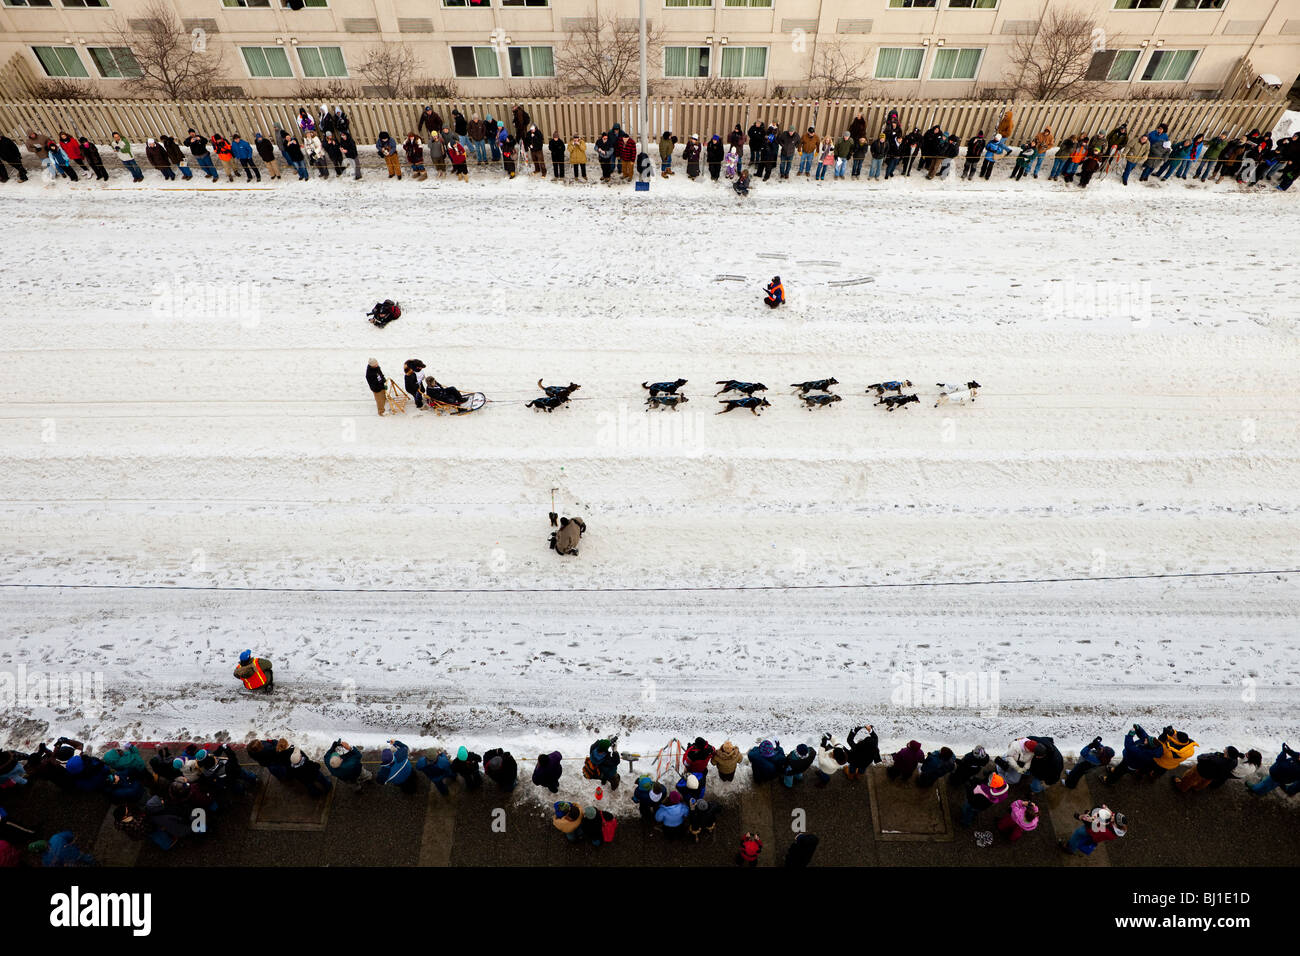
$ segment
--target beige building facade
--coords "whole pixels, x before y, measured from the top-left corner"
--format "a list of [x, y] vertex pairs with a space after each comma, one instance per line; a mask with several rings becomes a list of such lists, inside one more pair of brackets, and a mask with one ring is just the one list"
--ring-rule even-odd
[[[750, 96], [807, 95], [814, 66], [833, 59], [855, 65], [845, 96], [952, 98], [1004, 93], [1013, 84], [1011, 51], [1019, 38], [1037, 33], [1051, 8], [1082, 11], [1096, 18], [1092, 72], [1106, 98], [1154, 94], [1188, 97], [1241, 94], [1262, 75], [1288, 89], [1300, 72], [1300, 0], [647, 0], [648, 16], [663, 32], [664, 48], [649, 68], [655, 92], [683, 94], [705, 80], [726, 79]], [[577, 93], [573, 78], [556, 75], [555, 60], [570, 32], [592, 17], [637, 18], [637, 0], [174, 0], [171, 4], [196, 42], [221, 55], [229, 86], [252, 97], [294, 96], [302, 88], [344, 84], [356, 95], [377, 95], [357, 70], [373, 47], [387, 43], [408, 43], [419, 59], [421, 80], [452, 80], [464, 96], [503, 96], [541, 87]], [[114, 23], [141, 18], [152, 0], [0, 0], [0, 66], [33, 78], [74, 80], [108, 96], [128, 95], [133, 55], [114, 40]]]

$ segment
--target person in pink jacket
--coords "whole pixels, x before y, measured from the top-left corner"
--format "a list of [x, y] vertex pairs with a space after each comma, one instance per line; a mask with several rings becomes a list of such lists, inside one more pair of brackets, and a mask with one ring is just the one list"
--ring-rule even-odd
[[1007, 834], [1012, 843], [1018, 841], [1025, 833], [1030, 832], [1037, 828], [1040, 818], [1039, 810], [1035, 804], [1026, 800], [1016, 800], [1011, 805], [1010, 812], [996, 822], [999, 830]]

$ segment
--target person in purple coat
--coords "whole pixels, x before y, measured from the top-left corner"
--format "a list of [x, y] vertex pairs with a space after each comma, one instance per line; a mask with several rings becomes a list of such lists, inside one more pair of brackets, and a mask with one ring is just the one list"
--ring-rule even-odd
[[532, 776], [532, 780], [535, 785], [545, 788], [557, 794], [559, 781], [562, 773], [562, 757], [560, 752], [556, 751], [549, 754], [540, 754], [537, 759], [537, 763]]
[[895, 753], [893, 757], [893, 763], [887, 768], [886, 773], [889, 778], [904, 781], [909, 780], [916, 767], [926, 758], [921, 743], [911, 739], [906, 747]]

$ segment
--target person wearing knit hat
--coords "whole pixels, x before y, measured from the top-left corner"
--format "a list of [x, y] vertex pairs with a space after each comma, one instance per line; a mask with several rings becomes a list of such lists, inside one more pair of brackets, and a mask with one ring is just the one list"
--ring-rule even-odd
[[421, 756], [417, 761], [415, 767], [429, 779], [431, 785], [444, 797], [449, 796], [449, 784], [455, 781], [456, 775], [451, 765], [451, 760], [444, 750], [439, 749], [432, 759], [427, 756]]
[[762, 848], [762, 843], [758, 835], [752, 832], [746, 832], [742, 838], [740, 847], [734, 860], [738, 866], [756, 867]]
[[539, 754], [532, 778], [533, 783], [548, 790], [552, 793], [558, 793], [558, 784], [562, 774], [562, 754], [558, 751], [547, 754]]
[[495, 748], [484, 752], [484, 766], [486, 774], [504, 792], [512, 792], [516, 785], [518, 773], [517, 763], [513, 755], [501, 748]]
[[965, 789], [969, 781], [980, 775], [991, 760], [983, 746], [977, 746], [957, 761], [955, 769], [947, 778], [947, 782], [950, 787]]
[[387, 404], [387, 397], [388, 383], [376, 358], [370, 358], [368, 363], [365, 374], [367, 384], [372, 393], [380, 416], [385, 415]]
[[800, 743], [787, 756], [785, 766], [782, 773], [782, 782], [785, 787], [792, 788], [795, 783], [802, 781], [804, 773], [811, 767], [816, 758], [816, 752], [806, 744]]
[[309, 758], [298, 747], [293, 747], [290, 752], [288, 763], [290, 777], [303, 785], [311, 796], [316, 797], [324, 796], [331, 788], [332, 784], [323, 772], [320, 764]]
[[600, 738], [590, 747], [588, 764], [584, 768], [584, 775], [591, 779], [598, 779], [600, 783], [609, 785], [612, 790], [616, 790], [620, 782], [619, 768], [621, 759], [612, 739]]
[[581, 824], [581, 831], [584, 839], [588, 840], [593, 847], [601, 847], [602, 840], [603, 821], [598, 810], [595, 806], [590, 805], [583, 809], [583, 818]]
[[452, 770], [461, 777], [467, 790], [475, 790], [481, 787], [483, 778], [480, 768], [482, 758], [478, 754], [470, 752], [466, 747], [462, 746], [458, 748], [456, 757], [451, 763]]
[[783, 749], [777, 744], [770, 740], [764, 740], [748, 752], [747, 757], [751, 765], [753, 784], [760, 784], [780, 777], [785, 766], [786, 756]]
[[636, 785], [632, 792], [631, 797], [639, 812], [642, 820], [652, 818], [657, 805], [651, 801], [651, 795], [654, 784], [653, 778], [647, 774], [642, 774], [636, 781]]
[[961, 820], [962, 826], [971, 827], [979, 813], [1005, 800], [1009, 792], [1009, 785], [999, 773], [994, 772], [985, 783], [976, 783], [969, 791], [962, 808]]
[[414, 769], [409, 759], [409, 748], [399, 740], [388, 740], [388, 746], [381, 754], [381, 766], [376, 774], [376, 781], [380, 784], [392, 784], [408, 794], [414, 793], [418, 788], [417, 782], [414, 776]]
[[364, 783], [374, 780], [373, 774], [362, 766], [363, 760], [362, 750], [340, 739], [334, 742], [327, 753], [325, 761], [330, 774], [341, 781], [353, 784], [356, 791], [360, 792]]
[[584, 819], [583, 809], [578, 803], [562, 801], [554, 804], [555, 819], [552, 824], [563, 834], [570, 843], [577, 843], [582, 837], [581, 829]]
[[683, 800], [680, 792], [673, 790], [668, 795], [655, 814], [656, 821], [663, 825], [667, 836], [678, 836], [687, 832], [685, 825], [689, 812], [689, 805]]
[[241, 680], [246, 689], [270, 693], [273, 689], [274, 680], [271, 660], [255, 656], [252, 651], [245, 649], [239, 656], [239, 663], [234, 672], [234, 678]]
[[702, 775], [694, 773], [685, 773], [676, 785], [675, 790], [682, 798], [688, 802], [692, 799], [704, 796], [704, 781]]
[[744, 756], [732, 741], [726, 740], [715, 752], [710, 762], [717, 768], [719, 778], [724, 781], [734, 781], [735, 772], [739, 764], [744, 760]]
[[716, 750], [702, 737], [697, 737], [693, 743], [685, 750], [683, 758], [684, 769], [689, 772], [707, 775], [708, 767]]
[[715, 829], [717, 818], [721, 811], [721, 806], [701, 798], [689, 802], [688, 829], [695, 841], [699, 841], [701, 833], [713, 833]]

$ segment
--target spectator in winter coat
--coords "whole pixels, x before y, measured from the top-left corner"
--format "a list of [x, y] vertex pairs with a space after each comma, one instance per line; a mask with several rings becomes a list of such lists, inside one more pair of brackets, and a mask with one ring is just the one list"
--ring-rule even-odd
[[601, 169], [601, 182], [609, 183], [613, 172], [615, 158], [615, 146], [610, 140], [608, 134], [601, 134], [596, 143], [597, 158]]
[[785, 765], [782, 771], [782, 782], [785, 787], [790, 788], [796, 783], [802, 781], [804, 773], [810, 768], [816, 758], [816, 752], [809, 746], [801, 743], [791, 750], [786, 758]]
[[1247, 790], [1253, 795], [1260, 796], [1280, 787], [1287, 796], [1293, 796], [1300, 791], [1300, 755], [1283, 742], [1278, 756], [1269, 769], [1268, 776], [1257, 783], [1248, 786]]
[[1227, 144], [1227, 140], [1222, 136], [1214, 136], [1207, 145], [1201, 156], [1201, 160], [1192, 176], [1204, 183], [1218, 166], [1220, 159]]
[[920, 772], [917, 778], [916, 785], [920, 788], [930, 788], [942, 777], [953, 772], [956, 766], [955, 756], [952, 750], [945, 746], [936, 751], [931, 751], [920, 765]]
[[445, 176], [447, 159], [449, 155], [448, 150], [451, 144], [460, 145], [458, 140], [450, 130], [445, 130], [439, 135], [431, 137], [428, 143], [429, 158], [433, 162], [437, 174], [440, 178]]
[[689, 807], [679, 792], [675, 790], [669, 793], [655, 814], [655, 820], [664, 826], [666, 835], [682, 835], [688, 831], [685, 825], [689, 814]]
[[973, 750], [961, 757], [947, 780], [949, 786], [960, 789], [968, 786], [970, 782], [980, 776], [985, 768], [989, 765], [990, 759], [984, 747], [976, 746]]
[[718, 770], [719, 778], [724, 781], [733, 781], [737, 766], [745, 758], [735, 745], [728, 739], [718, 748], [711, 758], [711, 762]]
[[1162, 753], [1154, 758], [1149, 776], [1154, 779], [1175, 768], [1191, 757], [1198, 744], [1189, 738], [1185, 732], [1175, 730], [1170, 726], [1163, 729], [1161, 734], [1157, 739], [1162, 748]]
[[533, 163], [533, 175], [538, 175], [544, 178], [546, 174], [546, 166], [544, 152], [545, 140], [540, 130], [534, 125], [530, 125], [521, 142], [524, 149], [528, 151]]
[[[288, 762], [292, 751], [286, 739], [252, 740], [247, 747], [248, 756], [265, 768], [273, 776], [280, 780], [285, 780], [288, 775]], [[163, 765], [151, 762], [151, 766], [164, 778], [173, 779], [170, 760], [167, 760], [165, 772]], [[164, 757], [164, 749], [159, 749], [157, 759]]]
[[502, 125], [493, 118], [491, 114], [486, 114], [484, 120], [484, 140], [491, 154], [490, 159], [493, 163], [500, 159], [499, 140], [499, 135], [502, 130]]
[[506, 131], [503, 126], [500, 133], [499, 148], [503, 164], [503, 169], [511, 180], [516, 177], [516, 165], [518, 145], [517, 140]]
[[1164, 746], [1157, 740], [1147, 735], [1140, 725], [1135, 724], [1126, 736], [1121, 762], [1111, 769], [1104, 779], [1105, 783], [1112, 784], [1129, 771], [1141, 774], [1149, 774], [1153, 767], [1155, 758], [1164, 754]]
[[344, 157], [342, 149], [336, 138], [336, 134], [332, 132], [326, 132], [321, 146], [329, 164], [333, 166], [335, 175], [341, 178], [344, 173]]
[[468, 155], [464, 146], [457, 142], [453, 142], [447, 146], [447, 159], [452, 165], [452, 170], [457, 179], [463, 182], [468, 182]]
[[[705, 148], [705, 159], [708, 166], [710, 177], [714, 182], [720, 178], [724, 156], [724, 146], [720, 137], [715, 134], [710, 140]], [[694, 149], [693, 154], [696, 158], [695, 167], [695, 175], [699, 175], [699, 165], [698, 161], [699, 151], [698, 141], [693, 139]], [[688, 164], [688, 175], [690, 175], [690, 168]], [[687, 149], [691, 148], [689, 143]]]
[[470, 141], [468, 134], [468, 121], [458, 108], [453, 108], [452, 113], [453, 121], [452, 128], [457, 141], [463, 146], [468, 149]]
[[232, 139], [230, 145], [232, 156], [238, 161], [245, 176], [246, 183], [255, 177], [260, 182], [260, 172], [253, 158], [253, 148], [251, 143], [243, 139], [239, 134], [235, 134]]
[[666, 178], [672, 175], [672, 161], [677, 139], [670, 131], [665, 131], [659, 142], [659, 149], [661, 172], [661, 177]]
[[1047, 787], [1059, 782], [1063, 769], [1063, 758], [1052, 737], [1031, 737], [1027, 739], [1035, 745], [1028, 770], [1030, 777], [1030, 789], [1035, 793], [1040, 793]]
[[683, 758], [684, 770], [689, 773], [698, 773], [702, 775], [707, 775], [709, 765], [716, 751], [703, 737], [697, 737], [691, 745], [685, 749]]
[[315, 120], [306, 112], [305, 108], [300, 108], [298, 112], [298, 124], [300, 128], [300, 132], [304, 135], [309, 132], [314, 132], [316, 128]]
[[550, 154], [552, 167], [552, 175], [556, 180], [563, 181], [565, 177], [565, 160], [567, 149], [565, 141], [557, 130], [548, 142], [548, 149]]
[[[1243, 755], [1234, 747], [1228, 746], [1224, 751], [1204, 754], [1198, 757], [1196, 765], [1181, 777], [1173, 781], [1175, 787], [1182, 793], [1207, 789], [1216, 789], [1228, 780], [1235, 779], [1234, 771]], [[1247, 762], [1258, 768], [1263, 759], [1258, 752], [1251, 750], [1246, 758]]]
[[1085, 158], [1081, 164], [1079, 174], [1079, 187], [1086, 188], [1093, 176], [1101, 166], [1103, 159], [1100, 149], [1094, 149], [1091, 154]]
[[848, 164], [853, 152], [854, 142], [846, 131], [835, 145], [834, 150], [835, 159], [834, 164], [834, 179], [844, 178]]
[[825, 788], [834, 774], [848, 762], [848, 752], [842, 743], [834, 739], [829, 733], [823, 736], [816, 760], [817, 781], [815, 785], [819, 788]]
[[74, 182], [78, 181], [78, 176], [70, 158], [56, 142], [50, 141], [47, 145], [47, 158], [46, 163], [53, 168], [55, 174], [69, 179]]
[[910, 176], [912, 164], [919, 157], [923, 137], [919, 128], [914, 127], [912, 131], [906, 135], [902, 141], [903, 150], [901, 155], [902, 167], [902, 175]]
[[811, 176], [814, 163], [814, 156], [818, 152], [821, 140], [816, 134], [815, 127], [810, 126], [807, 131], [800, 139], [800, 160], [796, 176]]
[[275, 158], [274, 147], [270, 141], [259, 132], [254, 135], [253, 146], [258, 155], [266, 166], [271, 179], [280, 179], [280, 171], [278, 162]]
[[921, 743], [912, 739], [905, 748], [901, 749], [894, 754], [892, 763], [886, 770], [887, 777], [892, 780], [906, 781], [910, 779], [914, 769], [924, 760], [925, 756]]
[[165, 148], [153, 139], [148, 139], [146, 146], [146, 157], [152, 166], [159, 171], [165, 180], [173, 182], [176, 178]]
[[[83, 158], [89, 165], [97, 180], [106, 182], [109, 178], [97, 147], [85, 137], [81, 137], [78, 142], [79, 150]], [[3, 181], [3, 167], [0, 163], [0, 181]], [[19, 182], [26, 180], [26, 175], [24, 170]], [[188, 170], [185, 170], [186, 178], [189, 178]]]
[[638, 809], [642, 820], [652, 820], [660, 802], [653, 802], [650, 798], [656, 782], [647, 774], [642, 774], [637, 779], [631, 795], [631, 799]]
[[861, 725], [852, 729], [847, 739], [848, 749], [846, 766], [844, 772], [847, 779], [855, 782], [869, 769], [870, 765], [882, 762], [878, 744], [878, 736], [871, 725]]
[[694, 840], [698, 842], [701, 833], [714, 833], [717, 819], [721, 812], [721, 805], [700, 798], [690, 802], [687, 820], [687, 827]]
[[300, 181], [307, 181], [309, 177], [307, 165], [307, 158], [303, 148], [295, 137], [289, 137], [284, 140], [284, 153], [289, 164], [297, 171]]
[[79, 166], [84, 171], [89, 171], [82, 155], [78, 139], [61, 130], [58, 137], [58, 144], [68, 158]]
[[409, 747], [396, 739], [388, 741], [388, 747], [381, 752], [381, 765], [376, 775], [376, 779], [379, 784], [392, 784], [408, 794], [415, 792], [417, 788], [416, 781], [413, 775], [413, 767], [409, 759]]
[[779, 178], [785, 180], [789, 178], [794, 158], [800, 144], [799, 138], [793, 126], [790, 126], [787, 130], [778, 134], [777, 139], [779, 154]]
[[397, 145], [388, 132], [381, 131], [375, 143], [376, 152], [384, 161], [387, 167], [389, 178], [401, 179], [401, 165], [397, 150]]
[[742, 838], [740, 847], [735, 858], [735, 862], [739, 866], [756, 867], [762, 848], [762, 843], [758, 835], [752, 832], [746, 832]]
[[1054, 147], [1055, 143], [1053, 134], [1050, 127], [1046, 127], [1029, 142], [1034, 150], [1035, 159], [1032, 177], [1037, 179], [1042, 165], [1046, 152]]
[[624, 180], [629, 181], [633, 180], [635, 176], [635, 163], [637, 155], [637, 145], [635, 139], [629, 135], [624, 137], [619, 141], [617, 150], [619, 159], [621, 163], [621, 174]]
[[[110, 749], [103, 756], [103, 761], [113, 772], [125, 775], [134, 779], [150, 781], [155, 780], [155, 775], [149, 768], [137, 746], [131, 743], [126, 743]], [[3, 761], [0, 758], [0, 783], [5, 780]]]
[[358, 154], [358, 146], [349, 131], [343, 130], [337, 133], [337, 142], [344, 159], [352, 166], [354, 180], [360, 180], [362, 177]]
[[585, 140], [580, 136], [575, 135], [570, 141], [568, 148], [569, 162], [572, 167], [574, 180], [580, 179], [586, 182], [587, 150]]
[[487, 132], [485, 122], [475, 113], [468, 124], [467, 133], [470, 143], [467, 156], [472, 153], [477, 163], [482, 164], [488, 162], [488, 152], [486, 140]]
[[866, 137], [867, 129], [867, 123], [865, 117], [860, 110], [849, 124], [849, 134], [851, 139], [855, 142]]
[[1100, 737], [1096, 737], [1081, 750], [1077, 761], [1066, 776], [1064, 783], [1066, 788], [1072, 790], [1076, 788], [1079, 780], [1092, 769], [1098, 767], [1108, 769], [1110, 763], [1114, 756], [1113, 748], [1103, 746]]
[[566, 838], [571, 843], [578, 843], [582, 837], [581, 828], [584, 817], [582, 806], [574, 802], [559, 801], [553, 805], [554, 813], [554, 825]]
[[1077, 854], [1090, 855], [1098, 845], [1118, 839], [1126, 834], [1128, 823], [1123, 814], [1111, 811], [1107, 806], [1103, 805], [1087, 813], [1073, 815], [1082, 824], [1074, 831], [1068, 841], [1058, 841], [1058, 846], [1064, 851], [1072, 855]]
[[986, 144], [983, 132], [979, 131], [976, 135], [967, 140], [965, 154], [965, 161], [961, 179], [973, 181], [976, 175], [978, 166]]
[[365, 375], [368, 386], [372, 392], [380, 416], [384, 415], [386, 410], [388, 383], [380, 368], [378, 360], [371, 358], [368, 363]]
[[319, 797], [329, 792], [331, 785], [329, 781], [322, 772], [320, 764], [309, 758], [298, 748], [294, 748], [291, 752], [289, 764], [289, 774], [290, 778], [302, 784], [312, 797]]
[[0, 182], [8, 182], [8, 173], [4, 168], [6, 164], [12, 167], [17, 175], [19, 182], [25, 182], [28, 178], [18, 145], [15, 141], [0, 133]]
[[449, 796], [449, 785], [455, 781], [456, 774], [452, 767], [450, 758], [444, 750], [440, 749], [431, 761], [427, 756], [420, 756], [415, 765], [415, 769], [425, 775], [436, 790], [444, 797]]
[[373, 774], [362, 766], [363, 755], [361, 750], [338, 738], [331, 746], [324, 759], [325, 765], [331, 775], [341, 781], [353, 784], [357, 792], [361, 791], [363, 784], [374, 779]]
[[1037, 828], [1040, 816], [1037, 806], [1033, 803], [1025, 800], [1016, 800], [1011, 805], [1010, 812], [999, 819], [997, 823], [999, 831], [1007, 834], [1010, 842], [1015, 843], [1027, 832], [1031, 832]]
[[211, 142], [216, 155], [227, 175], [228, 181], [233, 182], [233, 155], [229, 141], [219, 134], [213, 134]]
[[484, 766], [486, 775], [504, 792], [512, 792], [516, 785], [518, 774], [518, 767], [513, 755], [501, 748], [495, 748], [484, 753]]
[[[756, 120], [747, 131], [747, 140], [750, 147], [750, 166], [758, 166], [762, 159], [762, 149], [767, 130], [766, 125], [762, 120]], [[743, 148], [741, 152], [743, 157]]]
[[961, 813], [961, 825], [971, 827], [979, 813], [1005, 800], [1009, 792], [1009, 786], [1002, 776], [995, 771], [986, 782], [973, 785], [968, 791]]
[[187, 132], [184, 143], [198, 164], [203, 174], [216, 183], [219, 179], [216, 169], [208, 149], [208, 140], [198, 133], [191, 127]]
[[787, 851], [784, 863], [785, 868], [803, 868], [809, 865], [819, 843], [819, 839], [815, 834], [801, 833], [796, 835], [794, 840]]
[[562, 757], [560, 752], [556, 751], [548, 754], [538, 754], [536, 766], [532, 775], [532, 782], [536, 785], [544, 788], [553, 793], [557, 793], [562, 771]]
[[694, 800], [704, 798], [706, 791], [703, 773], [686, 772], [681, 777], [674, 788], [688, 805]]
[[589, 762], [595, 769], [596, 776], [591, 779], [598, 779], [600, 783], [610, 785], [611, 790], [616, 790], [620, 782], [619, 769], [621, 759], [611, 740], [602, 738], [594, 743], [589, 750]]
[[1124, 153], [1124, 166], [1121, 183], [1127, 187], [1129, 174], [1137, 165], [1146, 163], [1150, 154], [1149, 144], [1146, 135], [1141, 135], [1137, 142], [1129, 146]]
[[403, 149], [406, 154], [412, 177], [418, 181], [427, 179], [427, 174], [424, 162], [424, 150], [423, 141], [412, 131], [404, 141]]
[[1019, 782], [1021, 776], [1028, 772], [1030, 767], [1037, 744], [1029, 738], [1019, 738], [1011, 743], [1005, 756], [997, 759], [996, 764], [1008, 783], [1013, 785]]
[[432, 106], [425, 106], [417, 123], [417, 131], [426, 131], [431, 136], [438, 135], [444, 126], [442, 117], [434, 110]]
[[981, 179], [989, 180], [995, 162], [999, 155], [1012, 152], [1009, 146], [1003, 143], [999, 134], [995, 134], [993, 138], [986, 145], [984, 151], [984, 160], [980, 172]]
[[1022, 179], [1034, 155], [1034, 149], [1031, 144], [1022, 144], [1013, 169], [1011, 175], [1012, 179], [1018, 181]]
[[741, 196], [747, 196], [752, 182], [752, 175], [749, 170], [741, 170], [732, 185], [734, 191]]
[[759, 784], [774, 780], [782, 774], [786, 760], [786, 755], [781, 747], [769, 740], [765, 740], [748, 752], [747, 757], [751, 765], [753, 782]]
[[[512, 117], [514, 124], [514, 136], [517, 141], [523, 142], [526, 133], [530, 124], [531, 118], [521, 104], [517, 104], [512, 111]], [[617, 130], [618, 126], [616, 123], [613, 129]]]
[[462, 746], [458, 748], [456, 758], [450, 762], [453, 771], [461, 777], [467, 790], [475, 790], [482, 786], [482, 774], [480, 770], [481, 758], [478, 754], [468, 751], [466, 747]]
[[888, 145], [883, 131], [876, 139], [869, 144], [868, 151], [870, 158], [870, 164], [868, 174], [868, 179], [879, 179], [883, 165], [888, 156]]
[[115, 132], [112, 135], [112, 146], [115, 152], [119, 157], [123, 165], [131, 174], [136, 183], [143, 181], [143, 174], [140, 170], [137, 162], [133, 157], [131, 144], [122, 138], [119, 133]]
[[823, 139], [819, 149], [819, 156], [815, 181], [824, 181], [827, 172], [834, 168], [836, 160], [835, 152], [836, 148], [835, 141], [828, 136]]

